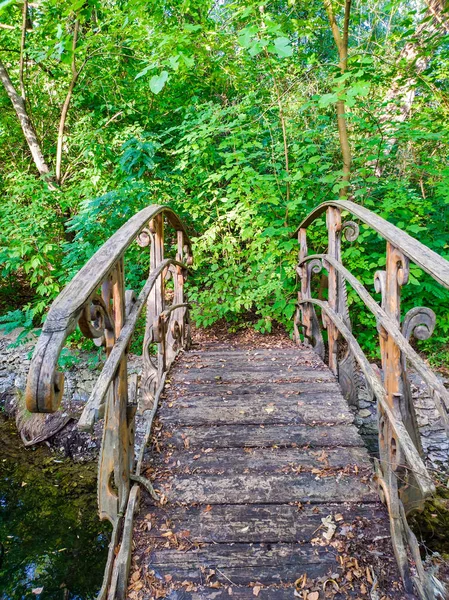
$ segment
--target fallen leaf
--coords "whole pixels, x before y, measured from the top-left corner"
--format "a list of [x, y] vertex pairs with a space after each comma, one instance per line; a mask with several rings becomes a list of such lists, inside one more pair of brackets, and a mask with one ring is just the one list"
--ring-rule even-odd
[[255, 586], [253, 589], [253, 595], [257, 597], [259, 595], [261, 588], [260, 586]]
[[318, 600], [319, 598], [319, 592], [315, 591], [310, 593], [307, 595], [307, 600]]
[[373, 580], [371, 575], [371, 571], [369, 567], [366, 567], [366, 576], [368, 583], [372, 585], [373, 584]]
[[335, 533], [335, 532], [337, 528], [336, 524], [333, 522], [333, 518], [331, 514], [326, 517], [321, 519], [323, 525], [326, 529], [327, 530], [323, 533], [323, 537], [329, 542], [330, 542]]

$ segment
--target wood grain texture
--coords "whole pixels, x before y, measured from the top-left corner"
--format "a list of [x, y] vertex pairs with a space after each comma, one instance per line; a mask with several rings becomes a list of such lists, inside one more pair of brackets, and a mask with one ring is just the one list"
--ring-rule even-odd
[[259, 544], [219, 544], [205, 545], [198, 549], [184, 552], [173, 550], [156, 550], [150, 554], [149, 561], [156, 574], [163, 576], [169, 573], [181, 581], [187, 579], [194, 582], [203, 583], [208, 568], [216, 571], [217, 580], [223, 583], [231, 581], [238, 584], [246, 584], [257, 581], [266, 584], [289, 582], [295, 581], [299, 574], [307, 573], [310, 578], [325, 576], [336, 564], [336, 552], [331, 549], [324, 549], [306, 544], [277, 544], [272, 546]]
[[171, 502], [213, 504], [264, 503], [310, 502], [317, 503], [337, 501], [342, 502], [376, 502], [378, 497], [374, 487], [362, 481], [356, 475], [345, 475], [340, 472], [321, 477], [308, 473], [302, 473], [290, 475], [267, 474], [249, 474], [229, 476], [223, 475], [209, 475], [173, 476], [168, 483], [161, 483], [159, 487]]
[[150, 464], [165, 465], [171, 473], [218, 474], [273, 473], [310, 471], [314, 469], [326, 470], [333, 469], [342, 469], [349, 466], [371, 469], [372, 464], [365, 448], [355, 447], [345, 447], [313, 449], [307, 447], [293, 448], [289, 447], [285, 448], [273, 447], [271, 448], [227, 448], [192, 450], [171, 450], [156, 458], [150, 459]]
[[355, 427], [344, 425], [322, 426], [290, 425], [269, 425], [252, 427], [237, 425], [225, 425], [221, 426], [193, 427], [178, 427], [174, 429], [166, 429], [163, 445], [170, 445], [176, 448], [185, 448], [187, 442], [189, 447], [220, 448], [235, 448], [241, 447], [245, 448], [278, 447], [294, 447], [307, 445], [313, 448], [323, 448], [329, 446], [363, 446], [363, 443]]
[[[220, 589], [200, 586], [193, 592], [189, 592], [183, 589], [173, 590], [167, 595], [167, 600], [254, 600], [255, 596], [251, 587], [224, 586]], [[293, 600], [295, 588], [290, 586], [285, 588], [275, 587], [261, 589], [257, 596], [258, 600]]]
[[181, 373], [174, 373], [170, 381], [177, 382], [191, 382], [213, 383], [218, 381], [234, 383], [239, 382], [262, 382], [273, 383], [289, 381], [304, 382], [317, 382], [334, 381], [334, 375], [325, 369], [313, 371], [301, 367], [288, 369], [289, 368], [279, 369], [274, 365], [270, 368], [262, 366], [258, 367], [254, 366], [241, 365], [231, 368], [226, 368], [223, 364], [222, 368], [204, 369], [190, 368]]
[[230, 396], [226, 395], [222, 398], [215, 399], [201, 398], [182, 398], [173, 403], [171, 407], [159, 415], [163, 423], [190, 425], [252, 424], [316, 424], [321, 423], [330, 424], [353, 423], [353, 415], [347, 406], [337, 398], [337, 402], [330, 394], [321, 394], [313, 395], [308, 393], [300, 397], [288, 398], [271, 395], [262, 399], [258, 396]]

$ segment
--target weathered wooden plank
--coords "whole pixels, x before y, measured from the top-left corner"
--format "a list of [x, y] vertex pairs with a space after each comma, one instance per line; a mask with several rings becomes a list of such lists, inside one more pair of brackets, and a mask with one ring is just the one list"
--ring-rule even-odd
[[[280, 397], [294, 397], [308, 393], [312, 397], [314, 392], [319, 393], [327, 392], [340, 399], [347, 404], [342, 395], [340, 388], [337, 381], [313, 382], [313, 392], [309, 382], [289, 382], [273, 383], [269, 382], [255, 383], [224, 383], [220, 380], [207, 383], [183, 382], [176, 384], [176, 399], [181, 398], [186, 395], [193, 396], [222, 397], [230, 392], [234, 395], [252, 395], [265, 396], [270, 395]], [[170, 401], [173, 401], [173, 395], [170, 395]], [[170, 389], [170, 385], [166, 392]]]
[[247, 584], [256, 581], [267, 584], [296, 581], [297, 577], [305, 573], [311, 578], [324, 576], [336, 567], [336, 553], [333, 548], [314, 547], [309, 544], [279, 544], [271, 545], [253, 544], [218, 544], [214, 545], [205, 545], [198, 549], [182, 552], [172, 549], [152, 551], [148, 563], [158, 576], [170, 574], [180, 581], [185, 579], [202, 584], [209, 569], [216, 570], [215, 575], [218, 581], [229, 584], [229, 580], [237, 584]]
[[174, 476], [168, 481], [156, 481], [156, 485], [168, 498], [170, 502], [214, 504], [269, 503], [310, 502], [316, 503], [335, 502], [373, 502], [378, 501], [378, 496], [373, 486], [368, 485], [355, 475], [346, 475], [341, 471], [326, 477], [320, 477], [310, 473], [303, 473], [292, 475], [267, 474], [263, 475], [240, 475], [228, 476], [224, 475]]
[[[254, 600], [255, 596], [253, 591], [254, 587], [231, 586], [228, 582], [224, 582], [222, 587], [218, 589], [212, 587], [198, 586], [196, 590], [188, 593], [185, 589], [171, 590], [167, 596], [167, 600]], [[290, 586], [288, 587], [273, 587], [261, 588], [257, 596], [258, 600], [293, 600], [295, 588]]]
[[350, 425], [316, 426], [297, 425], [287, 426], [275, 425], [255, 426], [224, 425], [212, 427], [179, 427], [174, 431], [167, 430], [163, 442], [164, 446], [168, 444], [176, 448], [195, 447], [214, 448], [257, 447], [288, 446], [309, 446], [313, 448], [343, 446], [363, 446], [363, 442], [355, 427]]
[[[349, 532], [357, 521], [357, 535], [359, 539], [372, 540], [379, 536], [389, 536], [389, 528], [386, 510], [380, 503], [366, 505], [342, 504], [310, 505], [297, 506], [288, 504], [276, 505], [226, 505], [183, 507], [148, 507], [152, 525], [147, 538], [162, 538], [167, 532], [166, 521], [171, 523], [170, 529], [176, 534], [182, 533], [191, 543], [278, 543], [309, 542], [313, 538], [321, 535], [322, 518], [337, 515], [337, 526], [343, 526]], [[366, 527], [359, 527], [362, 518]]]
[[197, 348], [192, 349], [187, 356], [187, 358], [199, 356], [261, 356], [265, 357], [280, 356], [292, 356], [317, 357], [313, 350], [298, 347], [272, 348], [253, 348], [237, 347], [221, 346], [217, 344], [214, 344], [209, 347], [195, 349]]
[[262, 401], [260, 398], [248, 395], [242, 396], [226, 396], [222, 399], [210, 399], [202, 397], [183, 397], [165, 407], [160, 416], [161, 421], [172, 424], [194, 425], [221, 424], [261, 424], [268, 423], [277, 424], [352, 423], [354, 418], [343, 398], [334, 398], [327, 393], [299, 399], [270, 396]]
[[314, 370], [324, 370], [325, 366], [319, 357], [310, 355], [306, 356], [298, 352], [289, 354], [280, 355], [276, 354], [272, 355], [246, 354], [233, 354], [198, 355], [188, 356], [187, 359], [178, 364], [178, 368], [222, 368], [224, 364], [226, 367], [238, 366], [259, 367], [263, 366], [272, 367], [297, 367], [310, 368]]
[[269, 382], [273, 383], [287, 381], [309, 382], [328, 381], [335, 381], [334, 375], [329, 370], [315, 370], [303, 368], [281, 369], [274, 368], [270, 369], [263, 367], [248, 367], [228, 369], [223, 366], [223, 368], [210, 369], [200, 369], [194, 368], [174, 371], [169, 380], [173, 383], [186, 381], [209, 382], [214, 382], [218, 381], [227, 382]]
[[150, 463], [170, 469], [170, 473], [184, 473], [233, 474], [246, 473], [293, 472], [307, 471], [313, 469], [341, 468], [357, 465], [361, 468], [371, 468], [371, 462], [365, 448], [353, 447], [340, 447], [323, 449], [297, 448], [221, 448], [210, 451], [212, 449], [197, 449], [192, 451], [182, 450], [170, 451], [164, 455], [153, 455]]

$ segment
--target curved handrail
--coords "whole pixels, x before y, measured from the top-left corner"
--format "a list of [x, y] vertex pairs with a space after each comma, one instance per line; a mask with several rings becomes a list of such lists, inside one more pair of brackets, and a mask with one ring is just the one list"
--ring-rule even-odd
[[112, 235], [79, 271], [52, 304], [34, 352], [28, 378], [25, 397], [28, 410], [32, 412], [54, 412], [58, 407], [63, 396], [64, 375], [56, 370], [59, 356], [67, 338], [76, 328], [84, 309], [95, 292], [117, 265], [130, 245], [143, 231], [148, 223], [161, 216], [166, 217], [168, 222], [178, 231], [182, 233], [183, 241], [190, 255], [191, 244], [184, 226], [174, 211], [164, 205], [150, 205], [137, 213]]
[[330, 308], [327, 302], [316, 299], [310, 298], [299, 302], [299, 304], [304, 304], [309, 303], [320, 307], [322, 310], [337, 328], [348, 344], [353, 354], [382, 408], [385, 412], [403, 450], [405, 458], [416, 476], [419, 486], [423, 494], [427, 496], [431, 494], [435, 491], [435, 487], [419, 454], [415, 447], [411, 438], [401, 420], [397, 419], [387, 402], [385, 390], [379, 378], [370, 364], [354, 336], [335, 311]]
[[[140, 211], [108, 239], [65, 288], [51, 306], [31, 362], [26, 391], [27, 408], [34, 412], [52, 412], [58, 408], [64, 389], [64, 376], [57, 369], [59, 355], [69, 335], [77, 325], [85, 336], [105, 346], [107, 358], [78, 424], [80, 428], [90, 427], [100, 415], [100, 409], [104, 407], [104, 422], [98, 470], [98, 505], [100, 518], [109, 520], [113, 527], [103, 583], [98, 599], [115, 596], [115, 590], [126, 590], [129, 564], [128, 548], [133, 516], [140, 485], [144, 485], [155, 497], [151, 484], [140, 475], [142, 452], [136, 466], [134, 445], [138, 387], [140, 392], [138, 405], [147, 422], [146, 439], [151, 429], [151, 423], [168, 370], [178, 352], [190, 344], [188, 305], [184, 298], [184, 286], [187, 270], [192, 261], [190, 241], [182, 222], [169, 207], [153, 205]], [[150, 246], [149, 275], [136, 299], [133, 290], [125, 290], [125, 252], [134, 240], [142, 247]], [[128, 373], [127, 357], [132, 336], [145, 305], [147, 306], [140, 386], [137, 375]], [[164, 258], [164, 217], [176, 232], [176, 258]], [[165, 289], [165, 280], [173, 277], [173, 288], [169, 301]], [[158, 352], [152, 357], [150, 351], [156, 343]]]
[[356, 216], [362, 221], [373, 229], [383, 238], [391, 243], [413, 262], [442, 285], [449, 289], [449, 262], [416, 239], [389, 222], [364, 207], [347, 200], [336, 200], [334, 201], [327, 201], [321, 204], [310, 213], [302, 222], [296, 230], [296, 234], [302, 229], [306, 228], [330, 207], [339, 208], [347, 211]]
[[327, 254], [313, 254], [306, 257], [298, 262], [298, 267], [309, 261], [320, 260], [328, 263], [336, 269], [351, 286], [370, 311], [376, 318], [379, 327], [383, 327], [388, 334], [391, 335], [395, 342], [429, 387], [433, 389], [438, 395], [434, 396], [434, 400], [440, 414], [444, 426], [449, 436], [449, 392], [442, 383], [413, 348], [396, 323], [376, 302], [357, 278], [348, 271], [343, 265]]
[[71, 322], [76, 316], [91, 295], [105, 278], [111, 269], [149, 222], [162, 212], [174, 229], [184, 232], [184, 241], [190, 248], [191, 244], [184, 226], [174, 211], [166, 206], [158, 205], [150, 205], [137, 213], [132, 217], [110, 237], [80, 270], [63, 290], [52, 304], [43, 327], [42, 332], [54, 332], [63, 330], [70, 326]]

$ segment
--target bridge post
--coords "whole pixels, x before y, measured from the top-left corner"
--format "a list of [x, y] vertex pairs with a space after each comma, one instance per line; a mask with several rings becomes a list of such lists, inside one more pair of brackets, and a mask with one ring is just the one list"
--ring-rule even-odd
[[[408, 384], [404, 361], [401, 351], [392, 336], [390, 336], [380, 324], [379, 329], [379, 336], [384, 385], [389, 406], [399, 420], [403, 422], [417, 450], [422, 454], [422, 450], [415, 411], [408, 395]], [[385, 479], [388, 479], [387, 473], [393, 471], [398, 478], [398, 486], [399, 494], [406, 512], [423, 507], [424, 498], [412, 472], [406, 469], [399, 441], [391, 430], [388, 420], [379, 406], [379, 449], [382, 468]], [[375, 274], [376, 290], [382, 292], [382, 307], [388, 316], [400, 326], [401, 318], [401, 287], [407, 284], [409, 275], [409, 259], [390, 242], [386, 243], [386, 270]]]
[[[328, 235], [328, 255], [341, 263], [341, 212], [339, 208], [328, 207], [326, 216]], [[333, 323], [329, 321], [327, 324], [328, 342], [328, 362], [330, 370], [337, 376], [338, 374], [338, 340], [339, 334], [337, 329]], [[328, 272], [328, 301], [329, 305], [334, 311], [338, 313], [339, 303], [339, 289], [341, 286], [341, 279], [333, 266], [327, 264]]]
[[[311, 305], [298, 305], [302, 307], [297, 309], [297, 314], [294, 321], [294, 328], [295, 340], [298, 345], [301, 341], [301, 329], [305, 340], [311, 336], [311, 319], [310, 315]], [[307, 264], [303, 262], [299, 268], [300, 274], [300, 289], [298, 292], [298, 301], [304, 300], [307, 296], [308, 283], [307, 280]], [[302, 228], [298, 231], [299, 255], [299, 262], [303, 261], [307, 255], [308, 251], [307, 242], [307, 230]]]
[[[107, 392], [105, 406], [105, 421], [99, 465], [98, 488], [99, 516], [102, 520], [107, 519], [115, 526], [119, 514], [126, 508], [129, 492], [130, 454], [133, 450], [132, 445], [132, 429], [130, 423], [133, 419], [129, 412], [128, 403], [127, 365], [126, 353], [120, 360], [119, 367]], [[108, 357], [125, 323], [125, 301], [124, 268], [123, 257], [116, 264], [112, 273], [102, 285], [102, 298], [106, 307], [111, 307], [111, 328], [105, 327], [104, 338]], [[112, 475], [117, 493], [113, 490], [111, 484]]]
[[[357, 400], [357, 391], [354, 381], [354, 359], [348, 347], [344, 354], [339, 347], [339, 331], [332, 321], [328, 320], [326, 325], [328, 334], [328, 348], [329, 356], [328, 360], [331, 371], [338, 377], [340, 385], [349, 404], [354, 405]], [[323, 262], [328, 271], [328, 301], [330, 308], [340, 316], [350, 330], [351, 328], [347, 300], [346, 282], [342, 276], [332, 264]], [[341, 210], [335, 207], [328, 207], [326, 215], [328, 234], [328, 255], [337, 262], [341, 264], [341, 247], [342, 235], [344, 228], [347, 239], [348, 227], [354, 230], [354, 236], [350, 237], [351, 242], [356, 239], [358, 232], [357, 226], [351, 222], [342, 223]]]

